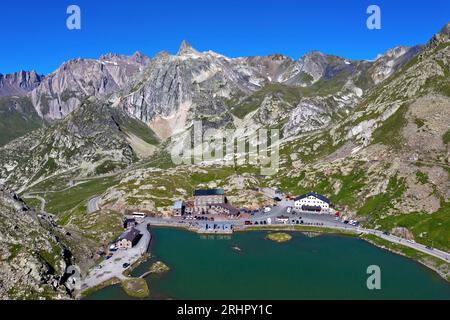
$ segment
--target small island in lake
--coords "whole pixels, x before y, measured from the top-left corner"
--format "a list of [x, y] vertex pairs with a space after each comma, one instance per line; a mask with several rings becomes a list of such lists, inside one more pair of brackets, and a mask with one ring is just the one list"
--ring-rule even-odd
[[267, 239], [277, 242], [279, 242], [279, 243], [288, 241], [292, 239], [292, 236], [286, 233], [283, 233], [280, 232], [276, 233], [270, 233], [267, 235]]
[[150, 295], [149, 289], [145, 280], [141, 278], [129, 278], [129, 279], [122, 281], [121, 285], [128, 296], [139, 298], [146, 298]]
[[158, 261], [154, 263], [150, 266], [149, 273], [154, 274], [158, 274], [166, 272], [170, 270], [170, 269], [167, 265], [160, 261]]

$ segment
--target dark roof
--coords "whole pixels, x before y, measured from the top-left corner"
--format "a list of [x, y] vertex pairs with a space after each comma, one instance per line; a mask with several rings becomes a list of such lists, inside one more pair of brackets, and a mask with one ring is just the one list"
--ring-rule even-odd
[[194, 192], [194, 196], [202, 196], [219, 195], [224, 195], [225, 193], [223, 189], [206, 189], [204, 190], [195, 190]]
[[137, 229], [133, 228], [128, 231], [123, 233], [123, 234], [119, 236], [118, 241], [125, 239], [129, 241], [133, 242], [140, 233]]
[[306, 198], [310, 196], [313, 196], [329, 204], [330, 204], [330, 200], [326, 197], [315, 192], [309, 192], [309, 193], [296, 197], [295, 200], [296, 201]]

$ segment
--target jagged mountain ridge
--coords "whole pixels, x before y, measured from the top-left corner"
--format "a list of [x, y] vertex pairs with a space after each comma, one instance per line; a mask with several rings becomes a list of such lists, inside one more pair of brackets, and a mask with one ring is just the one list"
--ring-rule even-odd
[[129, 57], [125, 56], [110, 54], [103, 56], [99, 60], [89, 59], [76, 59], [65, 63], [57, 70], [45, 78], [45, 80], [34, 90], [29, 94], [37, 113], [46, 120], [53, 121], [63, 118], [77, 108], [86, 98], [90, 97], [103, 98], [119, 89], [148, 64], [149, 58], [137, 51], [135, 54]]
[[[138, 52], [131, 56], [109, 54], [96, 59], [76, 59], [65, 63], [57, 70], [43, 79], [37, 87], [28, 95], [38, 115], [50, 123], [63, 118], [79, 106], [85, 98], [92, 97], [118, 105], [131, 115], [150, 126], [163, 139], [189, 126], [190, 121], [199, 117], [208, 117], [213, 126], [235, 125], [230, 109], [246, 109], [251, 105], [250, 112], [260, 107], [264, 99], [277, 91], [273, 92], [271, 86], [282, 86], [284, 91], [299, 88], [310, 88], [308, 95], [324, 96], [319, 90], [324, 87], [333, 89], [334, 93], [351, 86], [364, 90], [373, 83], [379, 82], [392, 73], [370, 67], [375, 63], [368, 61], [353, 61], [312, 51], [297, 61], [278, 54], [265, 57], [244, 57], [231, 59], [211, 51], [199, 52], [183, 41], [177, 54], [172, 56], [164, 51], [152, 59]], [[400, 67], [416, 54], [416, 50], [403, 48], [397, 55], [386, 55], [377, 61], [381, 68], [385, 65]], [[293, 101], [280, 97], [292, 109], [302, 102], [300, 98], [306, 94], [300, 90]], [[244, 117], [249, 113], [245, 111], [236, 113]], [[272, 116], [265, 114], [262, 119]], [[254, 95], [262, 96], [255, 100]], [[341, 98], [349, 93], [343, 92]], [[258, 115], [256, 122], [260, 120]]]
[[23, 96], [25, 95], [37, 87], [38, 87], [45, 77], [36, 73], [35, 71], [21, 71], [11, 74], [5, 74], [7, 75], [0, 74], [0, 97], [5, 96]]

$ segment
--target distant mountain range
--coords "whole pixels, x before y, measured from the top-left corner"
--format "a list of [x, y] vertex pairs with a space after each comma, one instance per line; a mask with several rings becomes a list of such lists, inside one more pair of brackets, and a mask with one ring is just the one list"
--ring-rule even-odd
[[[273, 102], [279, 104], [290, 113], [299, 105], [306, 107], [316, 103], [318, 112], [312, 112], [321, 125], [335, 111], [360, 99], [364, 91], [388, 77], [421, 51], [420, 47], [400, 47], [390, 50], [375, 61], [354, 61], [317, 52], [311, 52], [297, 61], [279, 54], [263, 57], [247, 57], [231, 59], [210, 51], [201, 53], [192, 48], [187, 42], [183, 41], [177, 54], [173, 56], [163, 51], [154, 58], [150, 58], [138, 52], [131, 56], [109, 54], [96, 59], [76, 59], [63, 64], [60, 68], [46, 77], [38, 75], [34, 72], [21, 72], [10, 75], [0, 76], [0, 97], [26, 97], [20, 102], [10, 103], [10, 99], [3, 98], [1, 102], [12, 110], [30, 116], [29, 111], [21, 112], [22, 105], [31, 104], [37, 116], [49, 124], [65, 117], [80, 106], [85, 99], [94, 97], [99, 100], [120, 107], [129, 115], [147, 124], [163, 139], [180, 130], [189, 126], [189, 121], [201, 115], [210, 116], [217, 127], [233, 123], [233, 115], [241, 118], [261, 105]], [[253, 117], [256, 122], [265, 122], [267, 115], [263, 109]], [[325, 102], [323, 97], [334, 95], [337, 102]], [[305, 104], [298, 103], [302, 98], [306, 99]], [[292, 126], [293, 119], [286, 127]]]

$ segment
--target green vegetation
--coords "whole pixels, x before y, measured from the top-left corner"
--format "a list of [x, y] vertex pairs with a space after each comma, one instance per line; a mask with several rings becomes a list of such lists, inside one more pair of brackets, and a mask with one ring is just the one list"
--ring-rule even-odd
[[123, 215], [117, 211], [107, 210], [101, 210], [90, 214], [86, 214], [86, 208], [84, 205], [78, 207], [67, 214], [61, 217], [61, 224], [70, 222], [71, 225], [76, 226], [78, 230], [82, 233], [85, 238], [93, 240], [97, 243], [104, 243], [105, 241], [109, 241], [118, 237], [123, 231], [123, 222], [122, 224]]
[[94, 293], [95, 292], [112, 285], [120, 283], [120, 281], [119, 279], [114, 277], [94, 287], [89, 288], [85, 290], [80, 293], [81, 298], [87, 297]]
[[54, 270], [57, 272], [60, 272], [60, 269], [59, 262], [61, 258], [61, 253], [62, 249], [61, 248], [58, 244], [54, 243], [52, 243], [52, 247], [51, 251], [41, 250], [37, 253], [38, 257], [42, 259], [48, 265]]
[[356, 166], [356, 169], [353, 169], [350, 174], [345, 176], [333, 175], [332, 178], [339, 179], [342, 183], [342, 187], [337, 194], [330, 197], [330, 200], [337, 204], [346, 205], [352, 207], [356, 205], [357, 201], [356, 196], [362, 189], [365, 185], [365, 172], [362, 166]]
[[21, 250], [22, 249], [22, 245], [20, 244], [12, 244], [14, 245], [10, 245], [9, 250], [10, 255], [9, 256], [7, 259], [8, 262], [11, 262], [18, 254]]
[[416, 174], [417, 181], [421, 184], [425, 184], [428, 183], [429, 179], [427, 174], [420, 171], [417, 171]]
[[267, 235], [267, 239], [280, 243], [282, 242], [286, 242], [292, 239], [292, 236], [286, 233], [278, 232], [276, 233], [270, 233]]
[[113, 120], [118, 124], [121, 130], [127, 133], [131, 133], [139, 138], [152, 145], [158, 145], [160, 141], [159, 140], [153, 130], [142, 122], [125, 115], [121, 113], [116, 112], [113, 116]]
[[314, 79], [310, 74], [305, 72], [301, 72], [300, 76], [300, 80], [302, 81], [308, 85], [313, 84], [311, 83], [315, 80]]
[[382, 230], [390, 230], [396, 227], [403, 227], [411, 231], [417, 241], [426, 245], [448, 251], [450, 248], [450, 202], [443, 202], [440, 209], [436, 212], [432, 214], [416, 213], [404, 214], [392, 216], [388, 216], [382, 219], [377, 219], [373, 224], [380, 225]]
[[158, 262], [153, 263], [150, 268], [149, 271], [150, 273], [155, 274], [159, 274], [164, 273], [170, 271], [170, 269], [167, 265], [160, 261], [156, 261]]
[[301, 93], [299, 89], [279, 84], [274, 84], [270, 83], [272, 84], [267, 84], [262, 88], [251, 96], [240, 103], [235, 99], [230, 100], [226, 103], [230, 106], [230, 110], [232, 114], [241, 119], [245, 117], [246, 115], [259, 108], [262, 102], [267, 95], [271, 94], [277, 96], [281, 98], [288, 103], [292, 105], [296, 104], [300, 101]]
[[390, 209], [394, 208], [394, 201], [402, 196], [406, 190], [406, 178], [398, 178], [396, 174], [395, 176], [391, 177], [388, 184], [386, 192], [368, 198], [362, 207], [358, 211], [358, 215], [371, 215], [372, 218], [377, 217], [385, 213]]
[[422, 128], [425, 124], [425, 123], [422, 119], [416, 118], [414, 121], [418, 128]]
[[97, 175], [101, 175], [116, 171], [122, 169], [126, 168], [126, 164], [112, 161], [110, 160], [106, 160], [108, 161], [105, 161], [95, 168], [95, 174]]
[[443, 143], [446, 145], [450, 143], [450, 130], [449, 130], [443, 135], [442, 140], [443, 138]]
[[29, 98], [4, 97], [0, 97], [0, 146], [1, 146], [9, 142], [43, 126], [44, 122], [38, 115], [33, 107]]
[[25, 202], [28, 207], [33, 208], [37, 211], [39, 211], [41, 205], [41, 201], [37, 199], [32, 198], [28, 198], [23, 200], [25, 201]]
[[132, 297], [141, 298], [147, 298], [150, 294], [149, 287], [148, 289], [147, 283], [144, 279], [140, 278], [131, 278], [127, 280], [121, 282], [122, 287], [127, 294], [128, 295]]
[[46, 211], [55, 214], [64, 214], [78, 206], [82, 205], [92, 197], [103, 193], [110, 187], [116, 184], [117, 182], [116, 178], [112, 177], [103, 178], [93, 179], [86, 182], [63, 191], [53, 192], [48, 192], [41, 196], [46, 199]]
[[299, 225], [290, 226], [282, 225], [268, 225], [266, 226], [249, 226], [244, 229], [244, 231], [269, 231], [274, 230], [281, 231], [285, 230], [290, 231], [307, 232], [326, 233], [335, 234], [339, 234], [349, 236], [358, 236], [358, 234], [354, 232], [346, 230], [322, 227], [309, 226]]
[[299, 175], [294, 177], [281, 176], [280, 179], [280, 188], [285, 192], [289, 194], [294, 194], [301, 193], [306, 190], [305, 189], [301, 187], [301, 181], [305, 179], [306, 173], [305, 171], [301, 171]]
[[57, 270], [58, 270], [57, 261], [54, 254], [43, 250], [40, 250], [38, 254], [40, 258], [42, 258], [52, 269]]
[[400, 149], [403, 142], [402, 129], [408, 123], [405, 117], [407, 110], [407, 105], [402, 105], [392, 116], [385, 120], [383, 124], [373, 132], [373, 143], [381, 143], [385, 145], [393, 147], [395, 149]]

